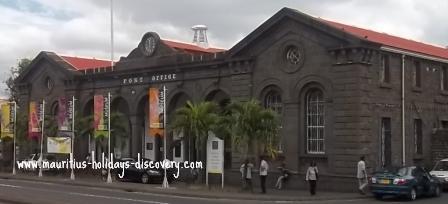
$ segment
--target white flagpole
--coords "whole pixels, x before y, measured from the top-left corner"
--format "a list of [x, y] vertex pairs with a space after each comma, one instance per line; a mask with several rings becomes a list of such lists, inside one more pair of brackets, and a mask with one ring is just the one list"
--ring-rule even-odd
[[44, 133], [44, 129], [45, 111], [45, 101], [43, 98], [42, 102], [41, 119], [42, 120], [41, 133], [40, 151], [40, 158], [39, 156], [40, 162], [39, 172], [38, 176], [40, 177], [44, 176], [42, 175], [43, 159], [43, 145]]
[[75, 167], [74, 160], [74, 148], [75, 130], [75, 98], [76, 97], [72, 96], [72, 130], [71, 147], [71, 159], [73, 167], [72, 165], [71, 168], [71, 174], [70, 178], [71, 180], [75, 180], [74, 167]]
[[[110, 100], [111, 96], [109, 91], [108, 93], [108, 126], [108, 153], [109, 161], [107, 162], [112, 162], [111, 149], [111, 131], [110, 120], [111, 116], [110, 109]], [[108, 168], [107, 183], [112, 183], [111, 173], [110, 172], [110, 168]]]
[[110, 12], [111, 28], [110, 33], [111, 31], [111, 68], [113, 72], [114, 66], [114, 62], [113, 64], [114, 58], [114, 35], [113, 18], [113, 0], [110, 0], [111, 9]]
[[162, 186], [162, 188], [169, 188], [169, 184], [167, 178], [167, 163], [168, 163], [167, 158], [167, 147], [166, 142], [167, 138], [166, 129], [166, 120], [167, 122], [166, 113], [166, 88], [167, 87], [163, 86], [163, 117], [164, 115], [163, 122], [163, 128], [164, 146], [164, 162], [166, 162], [165, 164], [164, 173], [164, 178]]
[[[111, 35], [111, 68], [113, 72], [114, 66], [114, 45], [113, 26], [113, 0], [110, 0], [110, 13], [111, 31], [110, 29]], [[113, 161], [112, 160], [110, 148], [110, 141], [111, 133], [110, 135], [111, 130], [110, 123], [110, 116], [111, 118], [110, 111], [110, 91], [108, 94], [108, 152], [109, 162]], [[108, 183], [112, 183], [112, 180], [110, 172], [110, 168], [108, 168], [107, 184]]]
[[14, 129], [13, 146], [13, 170], [12, 174], [15, 175], [16, 175], [16, 167], [15, 169], [16, 163], [16, 129], [17, 123], [16, 123], [17, 107], [16, 109], [17, 105], [15, 101], [11, 103], [15, 104], [14, 105]]

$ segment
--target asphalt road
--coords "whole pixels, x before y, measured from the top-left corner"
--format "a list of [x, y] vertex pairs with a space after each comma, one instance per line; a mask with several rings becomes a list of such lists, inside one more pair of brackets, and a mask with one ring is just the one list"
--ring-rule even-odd
[[[4, 179], [0, 179], [0, 204], [5, 203], [16, 203], [23, 204], [28, 203], [63, 204], [84, 204], [91, 203], [100, 204], [105, 203], [109, 204], [128, 203], [165, 204], [186, 203], [193, 203], [197, 204], [206, 203], [243, 203], [247, 204], [256, 203], [282, 203], [286, 204], [291, 203], [334, 203], [339, 204], [354, 203], [361, 203], [365, 204], [372, 203], [410, 203], [404, 200], [392, 199], [386, 199], [383, 201], [378, 201], [372, 198], [351, 200], [329, 201], [297, 202], [293, 202], [289, 201], [285, 202], [281, 201], [274, 202], [262, 201], [241, 201], [233, 199], [213, 199], [197, 198], [168, 195], [163, 195], [148, 193], [130, 192], [100, 188], [83, 187], [50, 183], [31, 181]], [[448, 195], [447, 194], [438, 198], [422, 198], [412, 203], [423, 203], [446, 204], [448, 200]]]

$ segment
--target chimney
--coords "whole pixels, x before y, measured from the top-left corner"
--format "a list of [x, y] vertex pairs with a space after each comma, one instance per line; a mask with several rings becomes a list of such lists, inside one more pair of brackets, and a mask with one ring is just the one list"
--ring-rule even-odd
[[204, 48], [208, 48], [208, 41], [206, 32], [207, 30], [207, 26], [203, 25], [196, 25], [191, 28], [194, 32], [193, 43], [200, 47]]

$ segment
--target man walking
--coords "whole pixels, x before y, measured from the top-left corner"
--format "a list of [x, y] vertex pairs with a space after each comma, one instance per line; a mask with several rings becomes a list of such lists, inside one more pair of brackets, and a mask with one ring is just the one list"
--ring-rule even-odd
[[259, 172], [260, 176], [260, 180], [262, 192], [262, 194], [265, 194], [266, 192], [266, 180], [268, 172], [269, 166], [266, 160], [265, 161], [265, 156], [261, 156], [260, 168]]
[[364, 195], [365, 193], [364, 189], [367, 185], [367, 177], [365, 161], [365, 157], [361, 155], [360, 160], [357, 165], [357, 176], [359, 187], [359, 192]]

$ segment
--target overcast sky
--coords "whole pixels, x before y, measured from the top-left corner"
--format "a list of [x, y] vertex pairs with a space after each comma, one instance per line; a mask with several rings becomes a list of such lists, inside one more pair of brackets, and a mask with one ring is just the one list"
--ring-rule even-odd
[[[114, 27], [116, 59], [129, 53], [139, 42], [144, 33], [150, 31], [157, 32], [163, 39], [172, 39], [180, 41], [191, 42], [193, 34], [190, 28], [196, 24], [205, 24], [209, 27], [208, 35], [209, 43], [213, 46], [224, 48], [230, 48], [245, 36], [283, 7], [290, 7], [311, 15], [370, 29], [442, 46], [448, 45], [448, 0], [284, 0], [122, 0], [114, 0]], [[4, 90], [5, 86], [3, 82], [6, 78], [9, 68], [16, 65], [19, 58], [33, 58], [41, 51], [51, 51], [61, 54], [79, 56], [85, 56], [106, 59], [110, 58], [110, 0], [0, 0], [0, 89]], [[0, 95], [5, 95], [2, 90]]]

